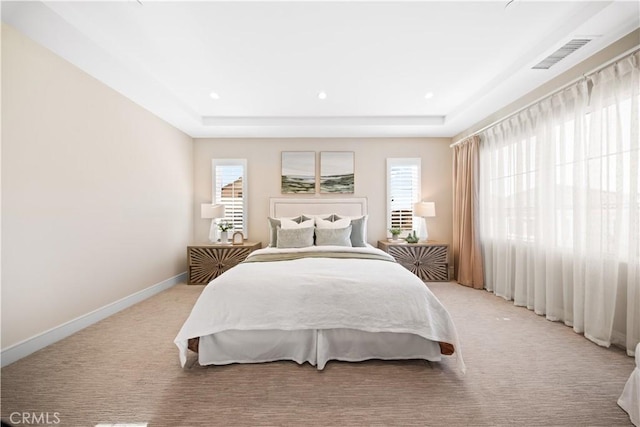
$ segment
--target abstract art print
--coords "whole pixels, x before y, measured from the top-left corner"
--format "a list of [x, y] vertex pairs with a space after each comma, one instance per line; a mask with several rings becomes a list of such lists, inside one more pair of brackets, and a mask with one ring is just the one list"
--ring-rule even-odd
[[320, 193], [354, 193], [354, 152], [320, 152]]
[[284, 195], [293, 193], [298, 194], [313, 194], [316, 190], [316, 181], [315, 152], [300, 151], [300, 152], [288, 151], [282, 153], [281, 191]]

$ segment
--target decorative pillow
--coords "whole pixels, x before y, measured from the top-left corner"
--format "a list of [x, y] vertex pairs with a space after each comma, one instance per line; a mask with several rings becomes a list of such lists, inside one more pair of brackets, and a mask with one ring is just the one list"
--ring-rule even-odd
[[352, 231], [352, 226], [350, 225], [344, 228], [316, 228], [315, 233], [315, 240], [316, 246], [345, 246], [352, 247], [350, 236]]
[[284, 218], [281, 219], [281, 227], [285, 229], [296, 228], [313, 228], [315, 222], [313, 218], [309, 218], [302, 216], [298, 222], [298, 218], [293, 220]]
[[314, 241], [314, 227], [298, 228], [283, 228], [279, 227], [277, 230], [277, 248], [299, 248], [312, 246]]
[[[323, 229], [340, 228], [344, 228], [350, 225], [351, 220], [347, 218], [341, 219], [335, 219], [329, 220], [320, 218], [316, 218], [316, 227]], [[332, 214], [331, 218], [336, 218], [338, 217]]]
[[[301, 216], [292, 218], [276, 218], [268, 217], [269, 224], [270, 230], [270, 238], [269, 247], [277, 247], [277, 229], [282, 226], [283, 219], [287, 223], [290, 221], [298, 224], [304, 221], [307, 221], [313, 219], [302, 215]], [[309, 224], [306, 226], [313, 226], [313, 224]]]
[[323, 214], [319, 215], [303, 214], [303, 216], [311, 218], [315, 220], [316, 225], [318, 221], [328, 221], [332, 222], [335, 215], [333, 214]]
[[336, 215], [337, 220], [350, 219], [350, 223], [352, 227], [351, 236], [350, 236], [352, 247], [367, 247], [367, 237], [366, 233], [367, 229], [367, 220], [369, 216], [365, 215], [360, 217], [347, 217], [341, 218]]
[[269, 227], [270, 233], [269, 246], [272, 247], [276, 247], [277, 245], [277, 230], [281, 227], [281, 223], [280, 219], [268, 217]]

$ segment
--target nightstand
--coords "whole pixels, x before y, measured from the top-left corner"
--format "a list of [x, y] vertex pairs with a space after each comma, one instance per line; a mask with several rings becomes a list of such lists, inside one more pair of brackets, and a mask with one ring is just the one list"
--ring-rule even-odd
[[429, 241], [412, 244], [407, 243], [401, 240], [397, 241], [384, 241], [378, 241], [378, 247], [391, 255], [399, 263], [416, 275], [424, 281], [449, 281], [448, 267], [449, 265], [448, 259], [449, 245], [433, 241]]
[[188, 281], [188, 285], [201, 284], [207, 284], [212, 280], [236, 265], [245, 260], [248, 255], [255, 250], [261, 248], [261, 243], [244, 242], [242, 245], [222, 244], [213, 244], [193, 245], [187, 246], [188, 268], [188, 272], [189, 276]]

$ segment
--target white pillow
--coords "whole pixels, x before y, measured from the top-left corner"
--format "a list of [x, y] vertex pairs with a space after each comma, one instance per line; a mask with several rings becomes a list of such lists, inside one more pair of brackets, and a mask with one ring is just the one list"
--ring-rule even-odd
[[335, 214], [316, 214], [312, 215], [308, 214], [303, 214], [303, 216], [309, 218], [313, 218], [317, 220], [334, 221], [334, 220], [336, 216]]
[[294, 219], [280, 218], [281, 228], [285, 229], [302, 228], [313, 228], [315, 222], [313, 218], [307, 219], [299, 222]]
[[348, 227], [351, 223], [351, 218], [345, 218], [333, 221], [331, 221], [319, 218], [316, 217], [316, 227], [322, 229], [342, 229]]

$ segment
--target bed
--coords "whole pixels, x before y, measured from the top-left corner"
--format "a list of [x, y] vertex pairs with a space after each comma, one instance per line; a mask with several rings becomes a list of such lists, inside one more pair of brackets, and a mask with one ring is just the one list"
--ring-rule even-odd
[[635, 350], [635, 367], [626, 383], [622, 393], [617, 402], [620, 407], [628, 413], [631, 421], [636, 426], [640, 426], [640, 343], [637, 343]]
[[235, 363], [257, 363], [291, 359], [299, 364], [308, 363], [322, 370], [330, 360], [356, 362], [371, 359], [422, 359], [439, 363], [443, 357], [453, 357], [461, 371], [465, 370], [456, 329], [447, 310], [420, 279], [408, 271], [387, 254], [366, 242], [367, 207], [366, 198], [330, 199], [309, 199], [275, 198], [270, 200], [270, 241], [268, 247], [252, 252], [245, 261], [210, 282], [204, 289], [175, 339], [181, 365], [186, 366], [189, 351], [197, 352], [199, 365], [221, 365]]

